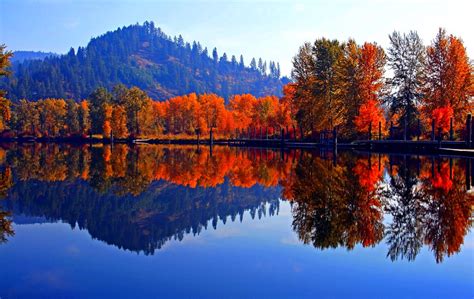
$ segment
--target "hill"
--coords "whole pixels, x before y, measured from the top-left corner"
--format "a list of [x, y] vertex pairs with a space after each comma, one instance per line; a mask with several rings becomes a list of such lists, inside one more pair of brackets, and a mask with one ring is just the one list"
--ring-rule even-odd
[[136, 86], [144, 90], [154, 99], [161, 100], [174, 96], [194, 92], [199, 93], [212, 92], [227, 98], [232, 94], [249, 93], [259, 96], [274, 94], [279, 95], [287, 78], [280, 78], [279, 64], [270, 61], [270, 71], [268, 75], [266, 62], [252, 60], [250, 67], [245, 66], [242, 56], [238, 62], [235, 56], [229, 59], [225, 53], [220, 58], [215, 47], [211, 54], [197, 42], [186, 43], [181, 36], [172, 38], [164, 33], [151, 22], [146, 22], [142, 25], [137, 24], [121, 28], [92, 39], [86, 47], [79, 47], [76, 52], [73, 48], [66, 55], [46, 57], [42, 60], [28, 60], [15, 64], [12, 75], [0, 83], [8, 93], [8, 97], [14, 101], [23, 98], [34, 100], [49, 97], [72, 98], [78, 100], [86, 97], [99, 86], [110, 88], [115, 84], [122, 83], [128, 86]]
[[23, 62], [27, 60], [43, 60], [47, 57], [53, 57], [58, 56], [58, 54], [50, 52], [32, 51], [15, 51], [13, 52], [13, 56], [10, 61], [14, 64]]

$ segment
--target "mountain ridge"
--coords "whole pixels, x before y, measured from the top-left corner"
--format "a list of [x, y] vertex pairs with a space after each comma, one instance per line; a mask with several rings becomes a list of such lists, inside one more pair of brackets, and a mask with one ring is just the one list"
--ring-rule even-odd
[[19, 63], [23, 62], [27, 60], [42, 60], [46, 58], [47, 57], [52, 57], [59, 56], [59, 54], [51, 52], [34, 51], [24, 50], [18, 50], [13, 52], [13, 57], [12, 55], [11, 62], [12, 64]]
[[181, 36], [172, 38], [164, 33], [151, 22], [146, 22], [141, 25], [137, 24], [123, 27], [91, 39], [86, 47], [79, 47], [77, 51], [72, 48], [67, 54], [56, 56], [49, 56], [39, 59], [18, 61], [14, 64], [12, 76], [0, 82], [2, 89], [7, 90], [9, 98], [15, 101], [24, 98], [35, 100], [43, 98], [72, 98], [78, 100], [85, 98], [95, 89], [102, 86], [109, 88], [119, 83], [129, 86], [136, 86], [147, 92], [153, 99], [162, 100], [175, 96], [194, 92], [199, 93], [215, 93], [228, 99], [233, 94], [251, 93], [256, 96], [273, 95], [281, 95], [282, 86], [290, 80], [286, 77], [280, 78], [280, 72], [278, 63], [270, 62], [270, 70], [268, 74], [266, 62], [259, 59], [258, 66], [254, 58], [249, 66], [245, 66], [242, 55], [239, 62], [234, 55], [230, 60], [225, 52], [220, 58], [215, 47], [211, 55], [207, 48], [203, 49], [199, 42], [186, 43]]

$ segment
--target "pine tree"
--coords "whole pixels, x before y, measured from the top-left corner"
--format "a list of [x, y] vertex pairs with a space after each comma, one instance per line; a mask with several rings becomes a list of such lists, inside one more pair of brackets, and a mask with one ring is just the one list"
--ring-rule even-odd
[[244, 62], [244, 60], [243, 55], [240, 55], [240, 58], [239, 65], [242, 69], [243, 68], [245, 67]]
[[257, 70], [257, 66], [255, 58], [252, 58], [250, 65], [250, 68], [253, 70]]
[[389, 65], [393, 72], [393, 76], [389, 81], [392, 91], [388, 101], [389, 106], [392, 114], [400, 115], [402, 121], [406, 120], [408, 125], [414, 126], [418, 112], [418, 106], [423, 95], [422, 91], [424, 66], [425, 58], [425, 49], [419, 36], [414, 30], [406, 34], [401, 34], [397, 32], [392, 33], [389, 37], [391, 45], [388, 51], [388, 59]]

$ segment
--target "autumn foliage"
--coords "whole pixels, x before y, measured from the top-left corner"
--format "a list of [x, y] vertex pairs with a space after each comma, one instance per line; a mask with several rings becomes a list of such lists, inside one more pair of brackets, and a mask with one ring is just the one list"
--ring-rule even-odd
[[448, 104], [448, 106], [435, 108], [432, 113], [432, 117], [435, 122], [435, 124], [437, 128], [441, 128], [443, 132], [448, 132], [450, 128], [451, 119], [453, 118], [454, 114], [453, 108]]
[[360, 107], [359, 111], [359, 115], [355, 117], [355, 121], [354, 122], [359, 133], [360, 132], [368, 132], [370, 125], [373, 131], [378, 130], [379, 122], [382, 127], [383, 132], [385, 128], [385, 119], [382, 110], [378, 104], [375, 100], [369, 100]]

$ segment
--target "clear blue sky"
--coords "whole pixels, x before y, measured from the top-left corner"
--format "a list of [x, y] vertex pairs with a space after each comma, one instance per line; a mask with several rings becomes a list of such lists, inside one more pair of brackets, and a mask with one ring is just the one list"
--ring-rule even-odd
[[395, 30], [402, 31], [417, 30], [426, 44], [433, 39], [439, 26], [445, 27], [449, 33], [462, 37], [468, 50], [470, 57], [474, 59], [474, 23], [472, 15], [474, 8], [473, 0], [454, 0], [444, 1], [412, 0], [388, 1], [375, 0], [367, 1], [282, 1], [253, 1], [249, 0], [233, 1], [195, 1], [107, 0], [0, 0], [0, 43], [5, 43], [12, 50], [37, 50], [64, 53], [71, 47], [85, 46], [91, 38], [118, 27], [148, 20], [153, 21], [169, 35], [182, 34], [187, 41], [197, 40], [209, 48], [217, 47], [220, 55], [225, 51], [230, 56], [243, 54], [247, 65], [251, 57], [259, 57], [280, 62], [283, 74], [289, 74], [291, 69], [291, 59], [301, 44], [322, 36], [344, 40], [350, 37], [354, 38], [360, 43], [367, 41], [375, 41], [385, 47], [388, 43], [388, 34]]

